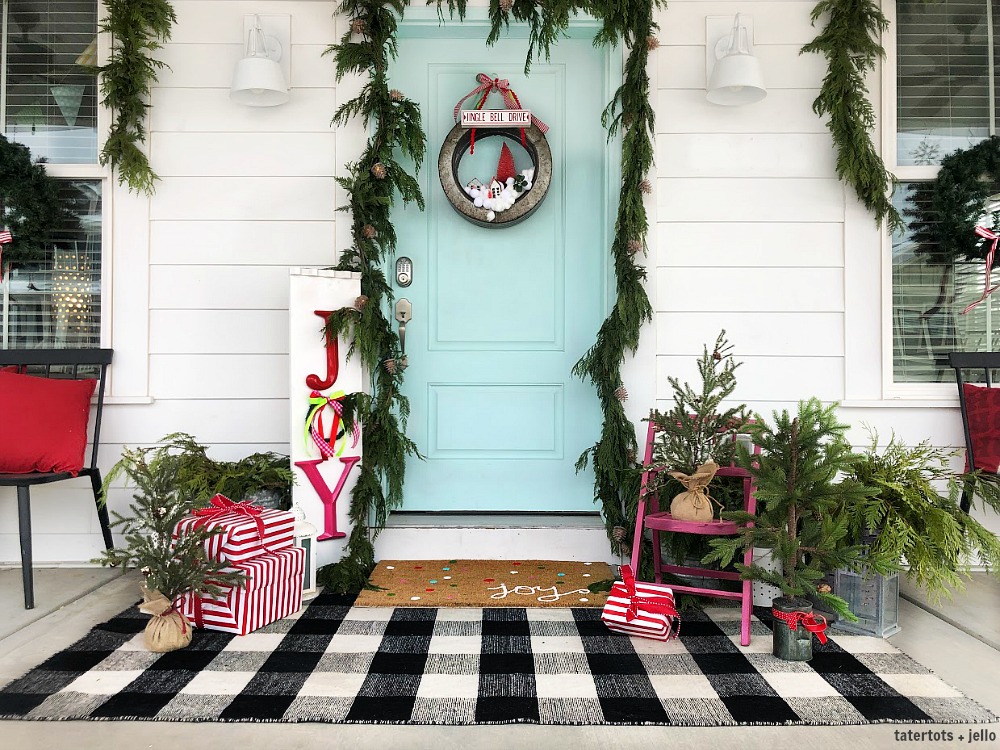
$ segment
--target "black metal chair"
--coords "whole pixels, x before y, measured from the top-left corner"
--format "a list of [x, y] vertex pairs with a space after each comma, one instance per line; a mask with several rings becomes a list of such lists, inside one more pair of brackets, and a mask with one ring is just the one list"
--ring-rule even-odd
[[[108, 512], [101, 493], [102, 480], [97, 460], [108, 367], [112, 361], [113, 349], [58, 349], [6, 350], [0, 349], [0, 368], [16, 366], [18, 372], [36, 376], [67, 379], [95, 378], [97, 382], [93, 412], [94, 426], [90, 461], [78, 474], [90, 478], [105, 545], [110, 550], [113, 546]], [[12, 486], [17, 488], [18, 512], [24, 599], [26, 609], [34, 608], [30, 506], [30, 487], [74, 478], [68, 471], [40, 473], [0, 474], [0, 487]]]
[[[952, 352], [948, 354], [949, 364], [955, 371], [962, 418], [967, 460], [967, 465], [971, 471], [975, 466], [974, 448], [969, 424], [968, 409], [965, 392], [963, 385], [968, 382], [975, 382], [989, 388], [994, 387], [992, 370], [1000, 370], [1000, 352]], [[962, 511], [968, 512], [971, 504], [972, 485], [968, 481], [964, 487], [961, 502]], [[967, 371], [980, 371], [984, 374], [982, 381], [971, 381], [963, 375]]]

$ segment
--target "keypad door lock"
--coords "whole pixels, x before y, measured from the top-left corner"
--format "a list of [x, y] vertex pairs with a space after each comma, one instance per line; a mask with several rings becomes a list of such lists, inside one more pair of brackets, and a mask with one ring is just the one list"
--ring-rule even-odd
[[410, 258], [404, 256], [397, 259], [395, 268], [396, 276], [396, 282], [399, 287], [408, 287], [412, 282], [413, 265]]

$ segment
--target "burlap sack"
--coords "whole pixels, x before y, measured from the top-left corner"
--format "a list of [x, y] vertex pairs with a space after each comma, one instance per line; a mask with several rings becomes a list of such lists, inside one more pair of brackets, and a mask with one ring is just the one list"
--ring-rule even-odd
[[189, 645], [192, 639], [192, 626], [183, 614], [174, 609], [172, 603], [164, 595], [157, 591], [151, 591], [143, 585], [142, 590], [144, 600], [138, 609], [152, 616], [144, 631], [145, 646], [152, 652], [163, 653], [183, 648]]
[[702, 522], [707, 522], [714, 519], [714, 510], [711, 503], [715, 500], [707, 493], [707, 487], [720, 467], [711, 460], [699, 466], [693, 475], [687, 475], [679, 471], [669, 472], [670, 476], [677, 479], [687, 490], [675, 496], [671, 502], [670, 511], [672, 517], [678, 520]]

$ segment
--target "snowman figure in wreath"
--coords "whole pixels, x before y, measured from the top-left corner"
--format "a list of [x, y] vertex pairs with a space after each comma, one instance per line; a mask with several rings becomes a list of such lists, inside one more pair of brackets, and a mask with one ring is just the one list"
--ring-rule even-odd
[[487, 221], [495, 221], [497, 213], [511, 209], [519, 197], [532, 187], [535, 168], [524, 169], [516, 175], [513, 155], [505, 142], [502, 146], [496, 174], [488, 186], [484, 186], [479, 180], [474, 179], [466, 185], [465, 191], [473, 201], [474, 207], [485, 209]]

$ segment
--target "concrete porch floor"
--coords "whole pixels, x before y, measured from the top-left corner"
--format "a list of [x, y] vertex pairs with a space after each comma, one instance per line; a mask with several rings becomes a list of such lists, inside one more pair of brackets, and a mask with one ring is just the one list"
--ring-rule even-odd
[[[155, 748], [241, 746], [241, 750], [338, 747], [371, 748], [462, 748], [466, 750], [492, 750], [497, 747], [580, 748], [620, 749], [649, 747], [652, 742], [676, 749], [722, 747], [773, 750], [777, 748], [850, 746], [855, 750], [899, 747], [896, 730], [928, 731], [936, 725], [880, 725], [857, 727], [748, 727], [726, 728], [619, 727], [596, 726], [566, 727], [516, 725], [463, 727], [306, 724], [193, 724], [154, 722], [38, 722], [0, 721], [0, 746], [14, 748], [63, 748], [106, 750], [107, 746]], [[81, 587], [74, 596], [66, 568], [36, 570], [36, 591], [60, 591], [72, 601], [45, 614], [39, 609], [32, 620], [0, 640], [0, 685], [5, 684], [85, 634], [93, 625], [114, 615], [139, 599], [137, 574], [118, 576], [88, 593]], [[974, 700], [1000, 715], [1000, 652], [982, 639], [961, 630], [906, 600], [899, 602], [902, 631], [888, 640]], [[984, 622], [997, 615], [995, 605], [1000, 580], [978, 580], [965, 594], [957, 595], [953, 612], [972, 613]], [[0, 571], [0, 577], [15, 573], [17, 585], [0, 584], [0, 608], [6, 621], [21, 616], [20, 571]], [[985, 727], [997, 734], [998, 742], [976, 743], [983, 747], [1000, 747], [1000, 723]], [[40, 609], [46, 604], [37, 596]], [[953, 732], [962, 725], [949, 725]]]

